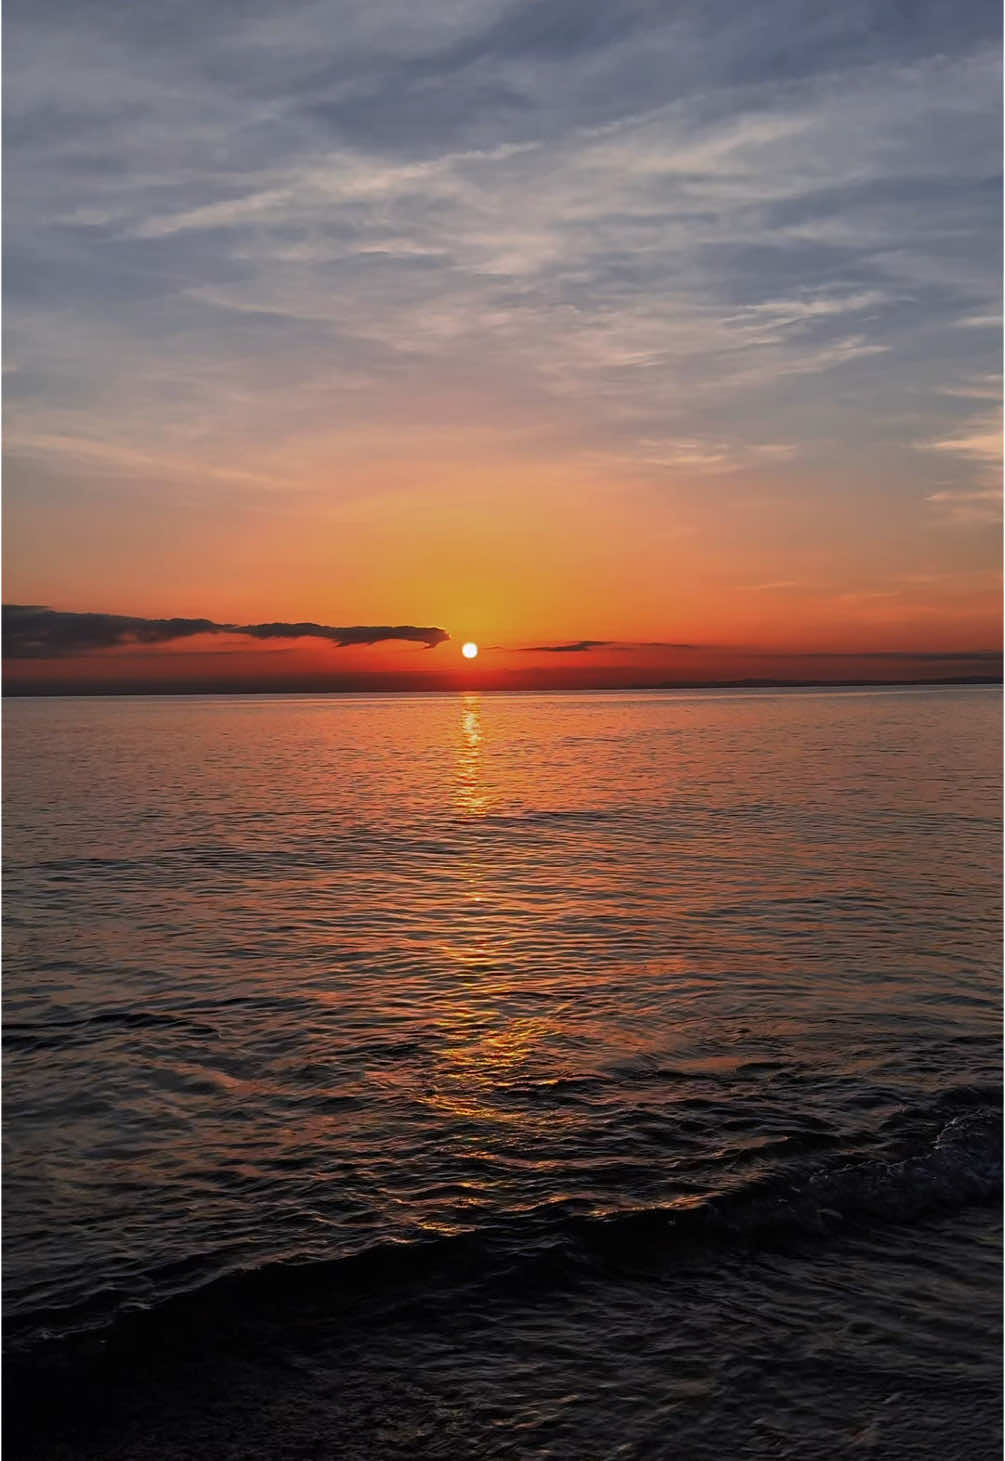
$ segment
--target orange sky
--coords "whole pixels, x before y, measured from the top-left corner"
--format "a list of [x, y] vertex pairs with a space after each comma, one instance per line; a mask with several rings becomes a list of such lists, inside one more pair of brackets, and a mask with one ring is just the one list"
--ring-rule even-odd
[[[680, 475], [670, 484], [553, 468], [538, 473], [521, 461], [486, 469], [473, 460], [462, 471], [426, 475], [404, 491], [393, 473], [359, 497], [333, 497], [325, 485], [290, 494], [243, 515], [236, 504], [192, 503], [183, 524], [165, 515], [162, 534], [141, 526], [144, 504], [95, 525], [73, 507], [52, 524], [45, 555], [30, 565], [9, 562], [5, 598], [71, 611], [94, 610], [145, 617], [204, 617], [231, 624], [277, 619], [339, 625], [408, 623], [439, 626], [452, 640], [434, 649], [402, 643], [347, 649], [307, 640], [262, 646], [217, 636], [150, 649], [118, 648], [84, 658], [8, 662], [8, 689], [46, 682], [277, 686], [399, 682], [405, 685], [640, 684], [670, 679], [920, 677], [989, 672], [966, 656], [1000, 643], [998, 535], [987, 523], [960, 529], [923, 516], [908, 533], [894, 493], [872, 505], [868, 535], [860, 531], [861, 498], [822, 489], [793, 473], [709, 484]], [[586, 640], [614, 641], [582, 653], [529, 654], [530, 648]], [[467, 638], [484, 646], [477, 665], [459, 664], [459, 646]], [[867, 658], [881, 653], [949, 655], [945, 661]], [[16, 506], [9, 514], [8, 542], [23, 529]]]
[[473, 662], [462, 658], [458, 639], [429, 650], [413, 645], [384, 645], [341, 649], [304, 639], [242, 648], [236, 638], [224, 646], [213, 636], [155, 648], [124, 647], [74, 657], [16, 660], [7, 663], [7, 691], [168, 690], [370, 690], [604, 688], [731, 680], [906, 680], [996, 675], [1000, 665], [988, 654], [947, 651], [868, 653], [771, 651], [727, 646], [666, 647], [626, 643], [573, 651], [539, 648], [511, 649], [489, 644]]

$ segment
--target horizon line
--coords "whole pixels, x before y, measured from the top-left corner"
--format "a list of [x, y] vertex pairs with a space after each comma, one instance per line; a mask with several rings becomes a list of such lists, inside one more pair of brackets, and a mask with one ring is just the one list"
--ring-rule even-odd
[[256, 698], [278, 696], [532, 694], [628, 694], [659, 691], [826, 689], [992, 688], [1003, 685], [1003, 674], [901, 679], [824, 679], [790, 680], [774, 678], [752, 678], [721, 680], [646, 682], [632, 685], [534, 686], [480, 686], [398, 687], [385, 685], [378, 687], [263, 687], [234, 689], [226, 686], [188, 688], [170, 685], [139, 687], [106, 686], [83, 689], [38, 685], [28, 687], [0, 685], [0, 699], [111, 698], [197, 698], [219, 696]]

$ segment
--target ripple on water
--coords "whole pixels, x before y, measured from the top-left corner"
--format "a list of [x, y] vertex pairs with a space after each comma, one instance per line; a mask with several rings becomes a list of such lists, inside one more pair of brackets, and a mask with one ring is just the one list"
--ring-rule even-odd
[[[466, 1326], [459, 1285], [492, 1282], [498, 1339], [429, 1351], [432, 1392], [449, 1362], [472, 1397], [498, 1363], [534, 1444], [568, 1445], [586, 1401], [553, 1356], [582, 1332], [608, 1334], [613, 1358], [590, 1390], [595, 1411], [633, 1435], [631, 1413], [610, 1403], [634, 1351], [638, 1392], [668, 1368], [639, 1411], [649, 1425], [760, 1384], [764, 1427], [780, 1401], [754, 1360], [759, 1314], [770, 1308], [777, 1348], [838, 1436], [846, 1420], [819, 1387], [855, 1359], [834, 1318], [859, 1272], [879, 1287], [862, 1320], [899, 1386], [916, 1362], [937, 1369], [936, 1348], [917, 1313], [897, 1338], [892, 1297], [920, 1282], [899, 1231], [940, 1266], [943, 1315], [960, 1298], [958, 1354], [981, 1350], [967, 1317], [976, 1229], [965, 1262], [950, 1241], [998, 1191], [999, 696], [986, 690], [862, 695], [346, 697], [335, 700], [14, 702], [7, 711], [5, 1029], [7, 1314], [19, 1337], [91, 1325], [247, 1274], [301, 1265], [324, 1296], [419, 1284], [430, 1314], [442, 1303]], [[726, 1348], [706, 1365], [683, 1291]], [[812, 1261], [821, 1315], [815, 1331], [803, 1286]], [[556, 1311], [533, 1308], [550, 1281], [565, 1295]], [[522, 1371], [511, 1344], [535, 1335]], [[693, 1419], [693, 1455], [706, 1442]]]

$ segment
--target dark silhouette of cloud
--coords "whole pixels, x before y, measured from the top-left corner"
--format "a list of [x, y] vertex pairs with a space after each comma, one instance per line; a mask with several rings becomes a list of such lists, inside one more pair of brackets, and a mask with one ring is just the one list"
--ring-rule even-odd
[[399, 626], [366, 626], [332, 627], [309, 622], [292, 623], [275, 622], [244, 626], [219, 626], [224, 632], [236, 632], [260, 640], [308, 637], [326, 639], [338, 646], [369, 645], [390, 640], [402, 640], [422, 643], [431, 648], [449, 640], [450, 636], [445, 630], [435, 627]]
[[451, 637], [441, 628], [406, 625], [388, 626], [330, 626], [309, 622], [276, 622], [248, 625], [225, 624], [205, 619], [166, 618], [155, 619], [99, 613], [83, 613], [53, 610], [43, 606], [3, 605], [3, 657], [10, 659], [62, 658], [126, 645], [149, 646], [210, 634], [236, 634], [257, 640], [312, 638], [325, 640], [338, 647], [374, 644], [387, 641], [405, 641], [423, 644], [431, 649]]
[[612, 641], [588, 640], [581, 640], [575, 642], [563, 644], [538, 646], [531, 647], [522, 651], [526, 653], [580, 653], [587, 652], [596, 648], [611, 646]]
[[525, 653], [572, 654], [584, 653], [600, 648], [610, 649], [616, 651], [629, 651], [641, 649], [657, 649], [683, 651], [691, 651], [711, 647], [687, 643], [652, 641], [619, 641], [586, 639], [567, 643], [527, 647], [519, 652]]
[[973, 663], [999, 668], [1002, 662], [1002, 652], [997, 650], [923, 651], [878, 650], [870, 651], [784, 651], [747, 648], [718, 644], [699, 644], [684, 642], [591, 640], [586, 639], [567, 643], [527, 647], [518, 652], [530, 654], [582, 654], [597, 649], [625, 652], [644, 650], [660, 650], [686, 652], [711, 651], [739, 655], [747, 659], [796, 660], [800, 661], [831, 660], [882, 661], [904, 663]]

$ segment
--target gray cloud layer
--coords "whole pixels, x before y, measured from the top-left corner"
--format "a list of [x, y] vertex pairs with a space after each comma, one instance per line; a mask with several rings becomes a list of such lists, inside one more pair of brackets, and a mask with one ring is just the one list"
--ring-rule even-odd
[[170, 478], [191, 454], [220, 489], [276, 480], [284, 447], [327, 430], [422, 428], [459, 395], [494, 422], [527, 421], [537, 437], [655, 477], [723, 473], [806, 459], [853, 471], [870, 456], [902, 491], [912, 477], [919, 512], [948, 514], [932, 494], [972, 488], [983, 467], [966, 444], [996, 428], [985, 391], [997, 368], [1000, 297], [1000, 14], [983, 0], [857, 0], [816, 8], [794, 0], [688, 0], [669, 6], [642, 0], [434, 0], [415, 8], [400, 0], [156, 6], [97, 0], [83, 11], [68, 0], [12, 0], [7, 9], [6, 171], [10, 450], [51, 465], [88, 456], [105, 470]]
[[204, 619], [153, 619], [97, 613], [76, 613], [23, 605], [3, 605], [3, 657], [10, 659], [36, 659], [61, 658], [125, 645], [144, 646], [158, 645], [203, 635], [232, 634], [256, 640], [311, 638], [326, 640], [336, 646], [371, 645], [385, 641], [411, 641], [433, 648], [451, 637], [443, 630], [435, 627], [397, 626], [360, 626], [338, 627], [307, 623], [269, 623], [250, 625], [227, 625]]

